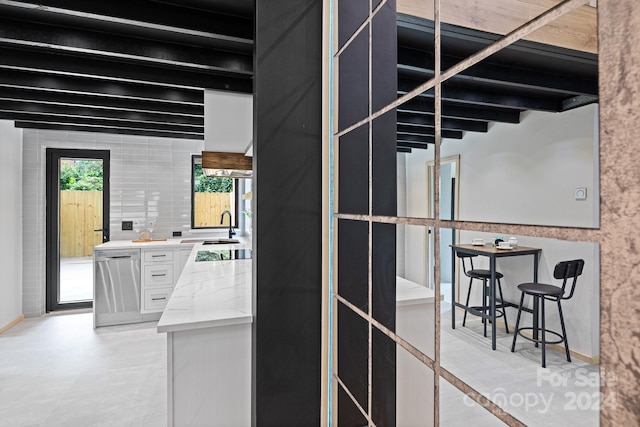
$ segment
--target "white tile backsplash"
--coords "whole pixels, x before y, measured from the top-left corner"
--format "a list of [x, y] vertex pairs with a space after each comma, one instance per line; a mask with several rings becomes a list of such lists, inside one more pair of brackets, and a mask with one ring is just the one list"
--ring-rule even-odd
[[121, 222], [127, 220], [146, 224], [152, 219], [156, 222], [153, 235], [158, 238], [171, 237], [173, 231], [183, 231], [189, 228], [191, 219], [190, 177], [191, 171], [191, 156], [203, 150], [203, 141], [78, 132], [25, 129], [23, 133], [23, 194], [24, 268], [23, 309], [25, 316], [34, 317], [45, 313], [45, 158], [46, 148], [76, 148], [106, 150], [111, 151], [110, 166], [110, 224], [112, 240], [132, 239], [136, 237], [135, 231], [121, 231]]

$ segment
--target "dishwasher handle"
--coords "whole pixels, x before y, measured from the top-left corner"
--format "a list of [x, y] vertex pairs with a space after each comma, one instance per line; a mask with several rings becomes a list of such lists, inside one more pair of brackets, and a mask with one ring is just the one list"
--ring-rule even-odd
[[112, 259], [131, 259], [131, 255], [123, 255], [121, 256], [109, 256], [105, 258]]

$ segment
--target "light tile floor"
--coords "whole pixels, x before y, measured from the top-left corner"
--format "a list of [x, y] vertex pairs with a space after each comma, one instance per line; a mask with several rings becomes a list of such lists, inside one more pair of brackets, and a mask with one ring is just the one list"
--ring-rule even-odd
[[[481, 320], [475, 316], [468, 316], [466, 327], [462, 327], [462, 314], [456, 317], [456, 329], [451, 329], [451, 313], [447, 311], [442, 313], [441, 354], [442, 366], [506, 410], [527, 426], [547, 426], [574, 425], [582, 427], [595, 427], [599, 425], [599, 367], [573, 358], [571, 363], [567, 362], [563, 352], [553, 349], [547, 349], [547, 369], [541, 368], [541, 350], [525, 339], [518, 339], [514, 354], [510, 351], [513, 335], [505, 332], [504, 328], [498, 328], [496, 351], [491, 350], [491, 338], [483, 336]], [[467, 399], [461, 403], [459, 398], [450, 403], [458, 406], [460, 410], [452, 415], [461, 423], [451, 423], [454, 419], [449, 419], [447, 426], [465, 425], [463, 414], [471, 414], [484, 409]], [[530, 317], [523, 320], [530, 321]]]
[[0, 335], [0, 427], [88, 427], [97, 426], [124, 427], [155, 427], [166, 426], [167, 395], [166, 360], [166, 335], [156, 333], [156, 322], [93, 329], [91, 312], [51, 315], [39, 318], [27, 319]]

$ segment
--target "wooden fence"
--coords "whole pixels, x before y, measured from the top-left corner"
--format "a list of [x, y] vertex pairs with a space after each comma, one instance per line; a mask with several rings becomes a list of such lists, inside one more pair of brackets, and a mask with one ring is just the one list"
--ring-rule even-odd
[[[60, 192], [60, 257], [78, 257], [91, 256], [95, 245], [102, 243], [102, 233], [92, 231], [102, 228], [102, 191], [81, 191], [65, 190]], [[220, 226], [220, 218], [223, 211], [230, 210], [235, 217], [234, 207], [231, 202], [236, 195], [227, 193], [195, 193], [194, 207], [195, 221], [194, 227], [201, 227]], [[229, 226], [228, 217], [225, 217], [224, 225]]]
[[[236, 215], [231, 202], [235, 196], [233, 193], [218, 193], [196, 192], [194, 202], [194, 227], [202, 227], [221, 226], [220, 221], [221, 215], [224, 210], [228, 210], [232, 212], [232, 216]], [[228, 226], [228, 216], [225, 216], [224, 225]]]
[[102, 228], [102, 191], [79, 191], [65, 190], [60, 192], [60, 257], [80, 257], [91, 256], [95, 245], [102, 243], [102, 232], [94, 232], [94, 230]]

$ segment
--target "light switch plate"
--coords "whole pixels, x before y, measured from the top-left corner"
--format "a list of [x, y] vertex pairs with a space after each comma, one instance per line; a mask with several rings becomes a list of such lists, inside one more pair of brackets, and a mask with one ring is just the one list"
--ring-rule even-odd
[[129, 230], [133, 230], [133, 221], [122, 221], [122, 230], [125, 231]]
[[587, 189], [585, 188], [576, 188], [575, 193], [575, 200], [586, 200], [587, 198]]

